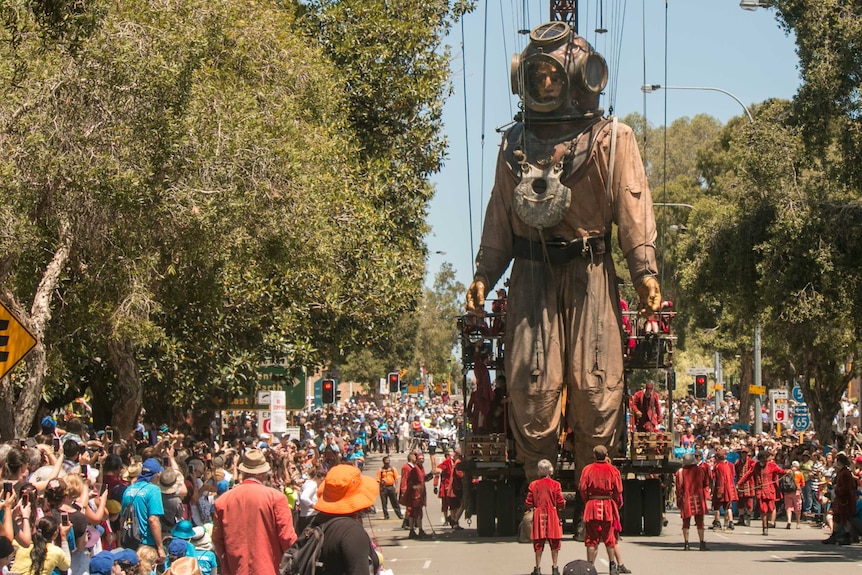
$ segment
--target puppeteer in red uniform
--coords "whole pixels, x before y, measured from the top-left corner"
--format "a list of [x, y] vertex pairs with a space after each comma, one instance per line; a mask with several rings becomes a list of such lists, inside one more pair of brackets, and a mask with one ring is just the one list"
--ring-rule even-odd
[[709, 467], [698, 464], [694, 454], [688, 453], [683, 456], [683, 467], [676, 472], [675, 479], [677, 503], [683, 523], [682, 529], [684, 541], [684, 549], [689, 551], [689, 533], [692, 516], [694, 519], [700, 543], [700, 550], [707, 550], [704, 538], [705, 534], [704, 515], [708, 512], [706, 491], [709, 487], [710, 475]]
[[724, 508], [725, 514], [725, 524], [727, 529], [734, 530], [732, 503], [738, 500], [738, 495], [735, 482], [735, 472], [734, 465], [727, 461], [726, 457], [727, 453], [727, 448], [719, 448], [716, 453], [716, 462], [713, 469], [714, 487], [712, 498], [714, 517], [713, 527], [720, 527], [719, 516], [720, 509]]
[[533, 573], [537, 575], [541, 573], [540, 567], [542, 553], [547, 540], [551, 550], [553, 566], [552, 573], [559, 573], [558, 566], [558, 557], [563, 533], [559, 513], [566, 506], [560, 483], [550, 477], [553, 473], [553, 467], [548, 460], [541, 460], [537, 466], [541, 478], [533, 481], [529, 485], [525, 503], [526, 509], [533, 509], [533, 518], [531, 534], [535, 555], [536, 566]]
[[616, 534], [620, 526], [619, 508], [622, 504], [622, 482], [619, 470], [611, 464], [607, 458], [608, 450], [600, 444], [593, 449], [595, 462], [588, 465], [582, 471], [579, 482], [579, 493], [581, 500], [585, 501], [584, 520], [586, 529], [585, 536], [585, 543], [587, 550], [587, 558], [590, 562], [595, 563], [599, 543], [603, 543], [608, 550], [609, 561], [616, 561], [612, 550], [616, 543]]
[[[737, 502], [738, 518], [740, 523], [746, 525], [750, 525], [750, 520], [753, 513], [754, 483], [753, 477], [749, 476], [745, 482], [737, 482], [738, 504]], [[755, 465], [754, 460], [749, 457], [749, 450], [746, 446], [739, 449], [739, 458], [734, 464], [735, 472], [735, 476], [739, 478], [745, 475], [751, 467]]]
[[762, 449], [757, 455], [757, 463], [738, 479], [736, 484], [742, 484], [750, 478], [754, 479], [754, 491], [759, 505], [762, 521], [763, 535], [768, 535], [768, 527], [771, 514], [775, 511], [775, 502], [778, 498], [776, 487], [779, 477], [786, 472], [772, 461], [772, 456], [767, 449]]
[[631, 411], [635, 418], [635, 423], [636, 431], [643, 432], [651, 432], [657, 429], [662, 417], [658, 395], [654, 391], [655, 383], [649, 380], [643, 390], [638, 390], [633, 396], [631, 402]]

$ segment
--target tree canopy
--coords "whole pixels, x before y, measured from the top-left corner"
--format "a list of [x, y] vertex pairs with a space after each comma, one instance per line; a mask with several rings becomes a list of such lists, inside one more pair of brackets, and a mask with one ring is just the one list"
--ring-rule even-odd
[[[156, 414], [180, 407], [212, 408], [215, 399], [249, 388], [261, 357], [286, 358], [290, 365], [336, 364], [352, 350], [390, 341], [383, 336], [416, 306], [424, 273], [424, 216], [431, 189], [426, 177], [442, 163], [439, 112], [447, 87], [448, 56], [435, 50], [454, 12], [445, 1], [416, 3], [424, 10], [393, 12], [385, 2], [339, 2], [274, 4], [184, 1], [176, 3], [140, 0], [120, 5], [95, 0], [62, 26], [42, 18], [38, 8], [16, 12], [19, 18], [2, 30], [16, 41], [6, 42], [0, 71], [5, 99], [0, 104], [0, 166], [4, 233], [0, 239], [2, 296], [41, 337], [40, 354], [31, 354], [26, 370], [2, 381], [6, 424], [0, 433], [10, 436], [28, 429], [41, 398], [62, 404], [89, 387], [100, 407], [111, 407], [114, 427], [128, 431], [143, 401]], [[387, 67], [387, 83], [366, 71], [384, 37], [355, 48], [381, 30], [398, 30], [403, 43]], [[57, 5], [58, 11], [81, 6]]]

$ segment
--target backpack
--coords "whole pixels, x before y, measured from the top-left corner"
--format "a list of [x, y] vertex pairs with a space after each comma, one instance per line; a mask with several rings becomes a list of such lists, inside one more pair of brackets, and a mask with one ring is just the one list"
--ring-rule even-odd
[[142, 537], [138, 520], [134, 506], [134, 497], [122, 511], [120, 517], [120, 547], [136, 550], [142, 543]]
[[[291, 547], [284, 552], [278, 570], [278, 575], [315, 575], [316, 571], [323, 567], [320, 557], [325, 537], [325, 531], [327, 526], [338, 521], [346, 520], [346, 518], [336, 518], [330, 520], [322, 526], [314, 525], [313, 519], [311, 524], [305, 528]], [[369, 564], [373, 573], [377, 572], [381, 563], [379, 555], [371, 542], [369, 557]]]
[[317, 569], [323, 566], [319, 559], [324, 540], [324, 528], [312, 524], [306, 527], [291, 547], [284, 552], [278, 570], [278, 575], [314, 575]]
[[797, 489], [796, 483], [792, 474], [784, 474], [779, 480], [778, 486], [781, 493], [795, 493]]

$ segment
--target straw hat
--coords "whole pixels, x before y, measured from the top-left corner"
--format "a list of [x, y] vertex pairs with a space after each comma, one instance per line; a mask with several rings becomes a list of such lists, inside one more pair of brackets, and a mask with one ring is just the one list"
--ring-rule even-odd
[[379, 490], [378, 483], [371, 477], [362, 476], [360, 470], [353, 465], [339, 464], [330, 469], [318, 490], [318, 500], [314, 508], [321, 512], [339, 515], [349, 515], [372, 506], [377, 498]]
[[248, 449], [243, 455], [242, 460], [238, 467], [239, 470], [247, 474], [256, 475], [266, 473], [270, 471], [270, 467], [262, 451], [255, 449]]
[[163, 494], [170, 495], [178, 493], [180, 487], [183, 483], [184, 479], [182, 475], [172, 468], [168, 468], [163, 471], [159, 480], [159, 488]]
[[142, 463], [136, 462], [128, 466], [122, 475], [122, 479], [131, 483], [135, 481], [140, 474], [142, 470]]
[[165, 573], [165, 575], [203, 575], [196, 559], [192, 557], [182, 557], [172, 562], [171, 567]]

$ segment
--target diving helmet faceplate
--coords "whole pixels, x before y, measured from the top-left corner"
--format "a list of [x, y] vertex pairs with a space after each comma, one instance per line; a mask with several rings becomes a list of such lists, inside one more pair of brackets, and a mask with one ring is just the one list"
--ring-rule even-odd
[[600, 93], [607, 84], [608, 70], [604, 58], [592, 48], [586, 40], [578, 35], [564, 22], [550, 22], [539, 26], [530, 32], [530, 43], [521, 54], [513, 56], [511, 68], [512, 92], [521, 98], [524, 108], [525, 119], [536, 121], [561, 121], [582, 118], [600, 117], [604, 111], [598, 106]]

